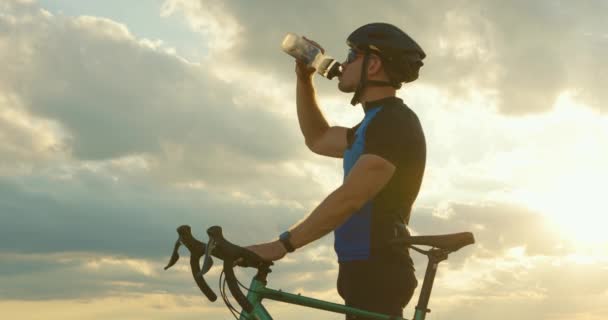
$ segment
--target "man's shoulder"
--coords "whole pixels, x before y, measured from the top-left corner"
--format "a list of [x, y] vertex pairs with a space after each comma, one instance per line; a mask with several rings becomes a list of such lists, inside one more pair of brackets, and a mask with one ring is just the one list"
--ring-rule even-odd
[[381, 129], [383, 131], [392, 132], [396, 133], [406, 131], [410, 132], [412, 130], [417, 131], [421, 130], [421, 126], [420, 121], [417, 115], [410, 107], [403, 103], [398, 104], [392, 104], [384, 106], [377, 113], [370, 123], [371, 128]]

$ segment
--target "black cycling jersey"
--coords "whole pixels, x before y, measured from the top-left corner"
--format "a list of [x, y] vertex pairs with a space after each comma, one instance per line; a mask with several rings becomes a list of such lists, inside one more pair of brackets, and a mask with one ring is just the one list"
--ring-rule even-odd
[[343, 155], [344, 177], [346, 177], [360, 156], [364, 154], [373, 154], [381, 157], [395, 165], [396, 171], [386, 186], [372, 199], [365, 204], [344, 223], [334, 231], [335, 239], [335, 249], [340, 262], [372, 259], [378, 257], [406, 257], [411, 264], [407, 247], [389, 248], [386, 244], [392, 238], [402, 236], [411, 213], [411, 209], [419, 191], [425, 167], [426, 157], [426, 141], [417, 115], [397, 97], [388, 97], [364, 104], [365, 116], [359, 124], [348, 130], [347, 136], [348, 146]]

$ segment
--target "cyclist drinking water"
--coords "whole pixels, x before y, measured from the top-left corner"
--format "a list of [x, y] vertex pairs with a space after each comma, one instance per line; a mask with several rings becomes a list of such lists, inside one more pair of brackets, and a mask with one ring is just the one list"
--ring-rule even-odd
[[[356, 126], [349, 128], [329, 125], [318, 106], [312, 79], [314, 70], [301, 61], [296, 61], [297, 87], [296, 103], [300, 127], [309, 149], [318, 154], [343, 159], [344, 177], [343, 184], [330, 194], [304, 219], [279, 236], [279, 240], [246, 247], [267, 261], [280, 260], [285, 254], [316, 240], [334, 230], [334, 245], [339, 261], [338, 292], [348, 306], [402, 317], [403, 309], [410, 299], [417, 284], [413, 264], [406, 246], [390, 246], [389, 241], [408, 235], [407, 227], [413, 204], [418, 194], [423, 176], [426, 158], [426, 142], [418, 116], [395, 95], [401, 85], [416, 80], [425, 54], [418, 44], [398, 27], [384, 23], [371, 23], [358, 28], [347, 39], [349, 51], [339, 78], [338, 90], [354, 94], [350, 104], [363, 106], [364, 117]], [[354, 319], [351, 315], [345, 319]]]

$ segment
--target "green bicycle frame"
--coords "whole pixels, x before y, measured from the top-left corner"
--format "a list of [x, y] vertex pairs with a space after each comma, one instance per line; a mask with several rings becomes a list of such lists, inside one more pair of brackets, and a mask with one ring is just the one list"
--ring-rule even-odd
[[273, 300], [327, 311], [345, 314], [349, 314], [377, 320], [407, 320], [403, 318], [371, 312], [343, 305], [303, 296], [272, 289], [266, 287], [264, 282], [254, 278], [251, 283], [247, 298], [254, 308], [252, 312], [248, 314], [243, 313], [239, 319], [242, 320], [272, 320], [272, 317], [261, 303], [263, 299]]
[[[175, 244], [172, 256], [165, 270], [174, 265], [179, 258], [178, 250], [181, 244], [185, 244], [191, 254], [190, 263], [192, 274], [199, 288], [211, 301], [215, 301], [217, 297], [206, 283], [203, 277], [204, 273], [209, 270], [210, 253], [215, 250], [221, 250], [212, 254], [224, 261], [224, 270], [229, 289], [243, 310], [240, 316], [240, 320], [272, 320], [271, 316], [262, 304], [263, 298], [301, 306], [376, 320], [407, 320], [401, 316], [394, 316], [378, 313], [312, 298], [271, 289], [266, 287], [268, 275], [271, 271], [269, 267], [272, 263], [263, 262], [260, 258], [243, 248], [230, 243], [223, 238], [221, 227], [217, 226], [212, 227], [207, 230], [211, 241], [206, 245], [193, 237], [190, 230], [190, 226], [182, 225], [177, 229], [179, 236], [178, 240]], [[475, 242], [473, 234], [469, 232], [444, 235], [410, 237], [402, 241], [412, 249], [427, 256], [428, 262], [423, 283], [414, 315], [413, 320], [425, 320], [426, 314], [432, 311], [428, 307], [433, 284], [439, 262], [447, 259], [448, 254]], [[235, 261], [246, 258], [252, 261], [242, 261], [247, 265], [256, 267], [257, 273], [252, 280], [246, 296], [240, 289], [234, 271]], [[413, 244], [431, 246], [431, 250], [421, 250]], [[201, 270], [199, 261], [205, 253], [205, 262]]]
[[[242, 320], [272, 320], [272, 318], [261, 302], [264, 299], [268, 299], [337, 313], [353, 315], [378, 320], [408, 320], [404, 318], [372, 312], [343, 305], [303, 296], [272, 289], [266, 287], [266, 280], [267, 272], [259, 270], [257, 275], [252, 279], [247, 296], [247, 299], [253, 307], [252, 313], [246, 313], [244, 310], [239, 319]], [[426, 314], [430, 312], [428, 305], [434, 280], [439, 263], [447, 258], [447, 252], [436, 249], [432, 249], [426, 252], [415, 248], [418, 251], [424, 253], [429, 258], [422, 287], [420, 292], [418, 304], [415, 309], [413, 320], [425, 320]]]

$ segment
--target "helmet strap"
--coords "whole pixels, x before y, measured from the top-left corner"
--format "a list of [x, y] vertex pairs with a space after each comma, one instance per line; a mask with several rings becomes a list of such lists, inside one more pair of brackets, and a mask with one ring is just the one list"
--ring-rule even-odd
[[361, 74], [359, 83], [351, 101], [351, 105], [355, 106], [359, 102], [360, 96], [363, 90], [366, 85], [367, 71], [367, 67], [370, 54], [369, 50], [365, 50], [365, 54], [364, 56], [361, 70]]
[[370, 51], [366, 49], [364, 59], [362, 65], [360, 80], [356, 90], [351, 101], [351, 105], [355, 106], [355, 105], [359, 103], [360, 96], [362, 93], [365, 87], [378, 86], [388, 86], [393, 87], [399, 89], [392, 83], [387, 81], [369, 80], [367, 78], [367, 68], [369, 60]]

